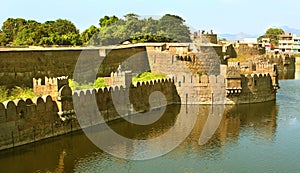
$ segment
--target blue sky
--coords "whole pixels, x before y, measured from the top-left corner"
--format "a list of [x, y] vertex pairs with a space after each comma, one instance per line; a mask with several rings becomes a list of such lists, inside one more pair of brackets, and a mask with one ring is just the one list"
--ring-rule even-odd
[[105, 15], [115, 15], [122, 18], [124, 14], [131, 13], [135, 13], [142, 16], [147, 15], [163, 15], [167, 13], [178, 15], [185, 19], [187, 24], [197, 29], [203, 29], [208, 30], [213, 29], [215, 33], [238, 33], [242, 32], [250, 34], [263, 34], [267, 28], [277, 26], [288, 26], [292, 28], [300, 29], [300, 22], [297, 21], [300, 16], [300, 1], [296, 0], [286, 0], [282, 1], [276, 0], [190, 0], [109, 0], [105, 1], [99, 0], [35, 0], [5, 0], [1, 2], [0, 11], [0, 25], [9, 17], [19, 17], [27, 19], [32, 19], [40, 22], [44, 22], [48, 20], [55, 20], [59, 18], [70, 20], [82, 31], [92, 25], [98, 25], [99, 19]]

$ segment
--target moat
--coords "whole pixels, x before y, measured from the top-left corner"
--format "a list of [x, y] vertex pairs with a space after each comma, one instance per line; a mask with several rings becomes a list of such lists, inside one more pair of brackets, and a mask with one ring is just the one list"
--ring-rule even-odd
[[[134, 135], [129, 132], [123, 135], [133, 137], [137, 137], [146, 139], [164, 132], [168, 128], [173, 125], [176, 118], [175, 113], [179, 116], [190, 116], [197, 111], [197, 120], [192, 132], [186, 140], [174, 150], [167, 154], [154, 159], [142, 161], [134, 161], [119, 159], [107, 154], [99, 149], [80, 131], [64, 136], [49, 139], [39, 142], [3, 151], [0, 152], [0, 167], [2, 171], [7, 172], [125, 172], [296, 172], [300, 169], [299, 162], [300, 149], [299, 151], [300, 136], [298, 132], [300, 128], [299, 104], [300, 100], [300, 66], [297, 66], [296, 72], [294, 80], [280, 80], [279, 82], [281, 89], [278, 90], [276, 102], [269, 102], [256, 104], [238, 105], [227, 106], [225, 111], [226, 115], [221, 120], [216, 131], [210, 140], [205, 144], [201, 146], [198, 143], [199, 137], [205, 124], [210, 106], [205, 105], [199, 106], [195, 105], [185, 106], [180, 106], [172, 105], [167, 107], [167, 117], [173, 117], [174, 121], [166, 120], [161, 120], [159, 124], [155, 128], [150, 131], [146, 132], [140, 129], [134, 129], [137, 131]], [[120, 121], [113, 122], [109, 125], [119, 131], [125, 131], [129, 128], [125, 122]], [[129, 155], [132, 148], [120, 145], [118, 149], [126, 151]], [[183, 129], [187, 127], [182, 126]]]

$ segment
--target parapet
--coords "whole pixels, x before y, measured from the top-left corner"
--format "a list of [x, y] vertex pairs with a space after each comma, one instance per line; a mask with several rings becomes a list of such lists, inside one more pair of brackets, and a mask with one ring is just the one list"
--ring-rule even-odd
[[129, 87], [131, 85], [132, 77], [132, 72], [130, 71], [119, 71], [115, 72], [111, 72], [111, 73], [110, 77], [105, 77], [104, 80], [106, 85], [111, 86], [120, 86]]
[[0, 114], [0, 123], [8, 122], [11, 121], [15, 121], [19, 119], [27, 119], [31, 118], [31, 120], [33, 116], [40, 117], [42, 116], [44, 120], [55, 120], [51, 117], [56, 114], [58, 109], [56, 104], [52, 99], [52, 97], [48, 95], [48, 96], [39, 97], [34, 99], [26, 99], [26, 101], [21, 99], [16, 100], [12, 101], [8, 101], [1, 103], [0, 104], [0, 112], [4, 113], [5, 114]]
[[[44, 82], [44, 84], [42, 84], [42, 80], [41, 78], [37, 79], [33, 78], [33, 89], [35, 96], [42, 96], [49, 95], [55, 100], [57, 100], [58, 96], [58, 89], [59, 91], [58, 84], [58, 79], [54, 77], [52, 78], [45, 77]], [[61, 79], [63, 79], [62, 77]]]
[[227, 79], [232, 78], [240, 78], [241, 74], [241, 70], [239, 64], [237, 64], [233, 66], [228, 66], [226, 74], [226, 77]]
[[228, 67], [240, 67], [240, 62], [228, 62]]

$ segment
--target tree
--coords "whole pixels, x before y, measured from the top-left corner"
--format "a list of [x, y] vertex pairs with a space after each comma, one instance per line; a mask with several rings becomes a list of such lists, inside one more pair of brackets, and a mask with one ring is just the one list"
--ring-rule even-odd
[[53, 26], [52, 30], [54, 33], [58, 33], [60, 35], [65, 35], [69, 33], [79, 34], [79, 30], [77, 30], [76, 26], [70, 21], [63, 19], [59, 19], [57, 20], [53, 23], [52, 24], [52, 28]]
[[36, 31], [37, 33], [37, 28], [41, 24], [33, 20], [28, 20], [25, 25], [23, 25], [22, 29], [19, 31], [16, 37], [13, 41], [12, 44], [15, 45], [36, 45], [36, 41], [39, 41], [39, 39], [35, 33]]
[[55, 21], [47, 21], [38, 29], [41, 29], [39, 33], [41, 38], [38, 44], [41, 45], [80, 45], [81, 43], [79, 31], [74, 24], [70, 21], [63, 19], [59, 19]]
[[158, 29], [158, 20], [154, 20], [154, 19], [150, 17], [150, 18], [144, 20], [145, 25], [143, 26], [142, 31], [144, 33], [156, 33]]
[[115, 24], [109, 25], [110, 26], [100, 28], [100, 31], [98, 35], [99, 45], [101, 46], [108, 45], [119, 44], [124, 41], [125, 41], [127, 36], [125, 35], [128, 33], [124, 28], [126, 27], [122, 24], [118, 24], [114, 23]]
[[5, 46], [7, 41], [6, 38], [6, 34], [0, 30], [0, 46]]
[[183, 23], [185, 22], [181, 17], [174, 15], [168, 14], [164, 16], [159, 20], [155, 20], [151, 18], [145, 19], [139, 19], [139, 16], [137, 14], [129, 13], [124, 16], [126, 20], [118, 19], [117, 21], [113, 20], [113, 17], [104, 16], [104, 17], [100, 19], [100, 31], [98, 35], [99, 45], [119, 44], [127, 40], [133, 43], [140, 42], [187, 42], [191, 41], [189, 34], [190, 32], [188, 27]]
[[28, 22], [24, 19], [20, 18], [13, 19], [15, 18], [9, 18], [3, 23], [2, 28], [3, 33], [5, 33], [5, 38], [6, 36], [5, 42], [2, 44], [6, 44], [4, 45], [11, 43], [17, 36], [18, 32], [22, 30], [24, 26]]
[[96, 34], [101, 30], [93, 25], [91, 26], [83, 32], [82, 33], [80, 36], [80, 38], [81, 42], [85, 45], [89, 43], [89, 44], [93, 45], [97, 45], [100, 43], [96, 40], [98, 40], [96, 36]]
[[102, 18], [100, 18], [99, 23], [100, 27], [106, 27], [118, 21], [120, 19], [118, 17], [114, 16], [108, 17], [110, 16], [105, 16]]
[[184, 24], [185, 20], [184, 20], [180, 17], [176, 15], [166, 14], [159, 20], [158, 26], [160, 31], [159, 32], [162, 36], [167, 37], [176, 42], [190, 42], [190, 33], [189, 28], [185, 25]]
[[138, 19], [140, 16], [136, 14], [132, 13], [131, 13], [124, 15], [125, 19], [125, 20], [129, 21], [127, 20], [138, 20]]
[[79, 45], [81, 44], [79, 32], [74, 24], [70, 21], [62, 19], [59, 19], [55, 21], [47, 21], [42, 24], [33, 20], [27, 20], [19, 18], [15, 19], [9, 18], [3, 23], [2, 30], [3, 31], [0, 35], [0, 44], [3, 45], [11, 44], [14, 45]]
[[259, 37], [258, 40], [261, 40], [263, 38], [270, 38], [270, 43], [274, 45], [278, 45], [278, 36], [285, 33], [283, 29], [279, 28], [269, 28], [265, 33], [265, 34]]
[[189, 28], [184, 23], [185, 21], [179, 16], [168, 14], [164, 15], [161, 19], [155, 20], [151, 18], [145, 19], [139, 19], [139, 15], [132, 13], [124, 15], [125, 19], [120, 19], [115, 16], [105, 16], [99, 20], [100, 27], [92, 26], [84, 31], [81, 35], [79, 31], [73, 23], [65, 19], [58, 19], [55, 21], [47, 21], [43, 24], [33, 20], [27, 20], [20, 18], [9, 18], [3, 23], [2, 32], [0, 29], [0, 45], [6, 45], [10, 44], [15, 45], [81, 45], [82, 43], [86, 44], [91, 40], [88, 44], [97, 45], [103, 45], [118, 44], [128, 40], [134, 42], [187, 42], [191, 41], [189, 35]]

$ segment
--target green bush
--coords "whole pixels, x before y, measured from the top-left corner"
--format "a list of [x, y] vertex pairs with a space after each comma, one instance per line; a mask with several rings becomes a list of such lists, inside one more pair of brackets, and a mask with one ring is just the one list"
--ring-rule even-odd
[[95, 83], [84, 83], [80, 84], [72, 79], [70, 79], [68, 80], [69, 84], [69, 86], [73, 91], [76, 90], [86, 89], [97, 88], [105, 87], [106, 86], [104, 82], [104, 78], [102, 77], [97, 78], [94, 82]]
[[8, 99], [8, 89], [4, 88], [6, 87], [0, 86], [0, 102], [3, 102]]
[[[68, 79], [70, 88], [74, 91], [75, 90], [87, 89], [96, 88], [107, 87], [107, 86], [104, 81], [104, 79], [103, 77], [99, 77], [93, 82], [95, 83], [84, 83], [80, 84], [72, 79]], [[134, 77], [133, 77], [132, 81], [133, 83], [138, 82], [148, 81], [158, 79], [162, 79], [167, 78], [167, 76], [163, 74], [147, 72], [146, 72], [139, 74]]]
[[163, 74], [149, 72], [146, 72], [139, 74], [134, 77], [133, 77], [132, 81], [133, 83], [138, 82], [148, 81], [158, 79], [162, 79], [167, 78], [167, 76]]
[[97, 88], [106, 87], [103, 76], [101, 79], [100, 77], [96, 79], [93, 86], [95, 87], [93, 88]]
[[11, 89], [7, 89], [6, 87], [0, 86], [0, 102], [3, 102], [7, 100], [24, 99], [30, 98], [31, 99], [35, 97], [33, 90], [34, 89], [24, 87], [24, 88], [17, 86]]

